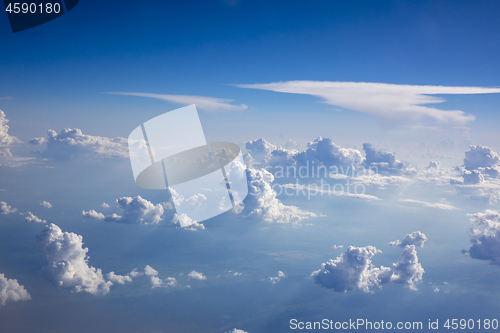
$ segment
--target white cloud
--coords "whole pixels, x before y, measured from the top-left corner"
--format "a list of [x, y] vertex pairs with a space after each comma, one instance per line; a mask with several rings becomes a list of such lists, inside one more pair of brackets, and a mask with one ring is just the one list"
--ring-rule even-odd
[[404, 237], [402, 241], [398, 240], [389, 243], [389, 245], [394, 246], [405, 247], [408, 245], [414, 245], [419, 247], [423, 247], [425, 242], [427, 238], [425, 234], [419, 231], [415, 231], [410, 234], [408, 234]]
[[34, 145], [42, 145], [46, 140], [45, 138], [41, 137], [36, 137], [38, 138], [33, 138], [28, 141], [29, 144]]
[[286, 206], [276, 197], [278, 193], [270, 186], [274, 179], [274, 175], [263, 169], [248, 169], [247, 174], [249, 186], [249, 193], [244, 202], [244, 206], [239, 214], [244, 217], [251, 217], [261, 219], [265, 222], [290, 223], [298, 223], [302, 220], [312, 217], [317, 217], [316, 214], [302, 210], [295, 206]]
[[50, 203], [46, 201], [42, 201], [40, 204], [41, 206], [47, 208], [51, 208], [53, 207], [51, 203], [50, 205]]
[[84, 156], [97, 158], [128, 157], [128, 150], [127, 139], [119, 137], [111, 138], [83, 134], [80, 129], [76, 129], [64, 128], [59, 135], [53, 130], [48, 130], [47, 149], [41, 152], [41, 157], [53, 159], [60, 159], [64, 160], [79, 156]]
[[187, 105], [195, 104], [198, 109], [206, 111], [240, 111], [245, 110], [248, 108], [245, 104], [237, 105], [229, 104], [234, 100], [228, 99], [215, 98], [204, 96], [182, 95], [176, 95], [158, 94], [148, 93], [126, 92], [113, 92], [109, 94], [113, 94], [145, 97], [159, 99], [171, 102], [180, 104]]
[[408, 286], [410, 289], [415, 290], [417, 289], [415, 285], [416, 283], [421, 281], [423, 277], [424, 270], [418, 260], [417, 253], [415, 249], [415, 245], [406, 245], [402, 254], [398, 262], [393, 265], [394, 274], [391, 279], [392, 282], [409, 285]]
[[273, 284], [274, 284], [278, 283], [281, 279], [286, 278], [286, 276], [282, 271], [278, 271], [278, 275], [275, 277], [269, 277], [270, 282]]
[[5, 215], [17, 212], [17, 209], [12, 207], [5, 202], [4, 201], [0, 201], [0, 214], [1, 214]]
[[407, 162], [403, 161], [396, 160], [395, 155], [389, 152], [383, 152], [374, 148], [371, 144], [365, 143], [362, 145], [366, 155], [365, 166], [367, 168], [375, 171], [376, 173], [394, 175], [401, 175], [406, 173], [410, 170], [407, 169], [409, 165]]
[[193, 231], [200, 230], [204, 230], [205, 226], [201, 223], [194, 222], [190, 217], [185, 214], [177, 215], [179, 214], [175, 213], [171, 221], [172, 224], [176, 224], [178, 225], [185, 230], [189, 230]]
[[343, 245], [333, 245], [332, 248], [335, 249], [342, 249], [343, 247]]
[[105, 218], [104, 214], [94, 211], [96, 210], [91, 210], [89, 211], [82, 211], [82, 217], [85, 218], [93, 219], [98, 220], [102, 220]]
[[44, 227], [40, 235], [36, 237], [38, 244], [47, 258], [48, 264], [42, 268], [42, 275], [49, 281], [58, 287], [70, 289], [75, 292], [87, 292], [93, 294], [107, 294], [112, 283], [111, 281], [106, 281], [100, 269], [89, 266], [87, 253], [89, 249], [83, 247], [83, 237], [71, 232], [63, 232], [56, 224], [51, 224]]
[[233, 329], [228, 332], [225, 333], [249, 333], [242, 330], [235, 328]]
[[124, 275], [117, 275], [112, 271], [107, 274], [106, 275], [106, 279], [114, 283], [122, 284], [122, 285], [126, 283], [127, 282], [132, 282], [132, 280], [131, 276], [127, 275], [123, 276]]
[[133, 197], [123, 197], [116, 200], [116, 207], [121, 210], [121, 215], [114, 213], [107, 216], [94, 210], [86, 211], [82, 211], [82, 217], [87, 218], [101, 220], [108, 222], [116, 222], [132, 224], [157, 224], [161, 219], [164, 212], [164, 209], [162, 204], [155, 205], [151, 202], [139, 196]]
[[24, 217], [24, 221], [28, 222], [39, 223], [46, 223], [47, 221], [40, 218], [34, 215], [32, 212], [28, 211], [25, 213], [21, 213], [21, 215], [28, 215]]
[[472, 225], [469, 235], [470, 241], [472, 245], [468, 251], [470, 256], [475, 259], [486, 260], [490, 261], [491, 264], [500, 265], [500, 213], [495, 210], [487, 210], [481, 213], [469, 214]]
[[319, 284], [326, 288], [332, 289], [337, 292], [344, 292], [348, 290], [352, 290], [359, 289], [365, 292], [369, 292], [372, 286], [380, 287], [384, 284], [389, 282], [393, 273], [390, 268], [382, 266], [379, 268], [373, 266], [371, 259], [379, 250], [372, 246], [360, 247], [349, 246], [345, 253], [335, 259], [332, 259], [321, 265], [321, 269], [312, 273], [315, 283]]
[[432, 96], [438, 94], [475, 94], [500, 93], [500, 88], [472, 87], [432, 86], [403, 85], [380, 83], [354, 82], [303, 81], [288, 81], [286, 82], [277, 82], [266, 84], [247, 84], [237, 85], [237, 87], [267, 90], [278, 92], [310, 95], [322, 98], [325, 103], [369, 114], [378, 118], [387, 123], [432, 121], [439, 124], [454, 125], [462, 125], [476, 118], [459, 110], [442, 110], [422, 105], [446, 102], [443, 98]]
[[110, 206], [110, 205], [104, 202], [101, 204], [102, 209], [103, 208], [109, 208]]
[[[144, 268], [144, 275], [150, 277], [151, 287], [152, 289], [156, 288], [165, 287], [171, 287], [178, 286], [178, 283], [176, 279], [171, 277], [165, 278], [167, 279], [162, 279], [158, 277], [158, 271], [148, 265]], [[134, 270], [131, 274], [134, 273], [138, 273]]]
[[21, 286], [16, 279], [9, 279], [5, 277], [5, 275], [0, 273], [0, 305], [5, 306], [7, 301], [24, 301], [32, 299], [30, 295], [22, 284]]
[[417, 200], [400, 198], [398, 201], [402, 202], [419, 204], [427, 207], [436, 208], [446, 210], [457, 210], [460, 209], [448, 203], [444, 202], [431, 203]]
[[195, 279], [201, 280], [205, 280], [207, 279], [205, 275], [204, 277], [204, 274], [193, 270], [188, 275], [190, 278]]
[[9, 146], [14, 143], [21, 143], [21, 140], [14, 136], [8, 134], [9, 127], [7, 124], [9, 121], [6, 117], [5, 113], [1, 110], [0, 111], [0, 149], [2, 149]]
[[493, 151], [489, 147], [478, 145], [472, 145], [465, 153], [464, 163], [464, 167], [468, 170], [476, 170], [480, 168], [487, 168], [493, 166], [500, 163], [500, 157]]

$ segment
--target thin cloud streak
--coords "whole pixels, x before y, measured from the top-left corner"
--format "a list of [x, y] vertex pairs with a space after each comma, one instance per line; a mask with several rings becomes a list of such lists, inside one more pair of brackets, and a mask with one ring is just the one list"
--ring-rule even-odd
[[135, 96], [145, 97], [159, 99], [175, 103], [187, 105], [195, 104], [198, 109], [206, 111], [241, 111], [245, 110], [249, 107], [245, 104], [237, 105], [229, 104], [234, 101], [230, 99], [224, 99], [204, 96], [182, 95], [176, 95], [158, 94], [148, 93], [126, 92], [109, 92], [109, 94]]

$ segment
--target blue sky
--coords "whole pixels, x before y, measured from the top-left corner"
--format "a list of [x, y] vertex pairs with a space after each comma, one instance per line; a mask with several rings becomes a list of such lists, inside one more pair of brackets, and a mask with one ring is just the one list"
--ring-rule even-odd
[[[498, 315], [500, 249], [500, 144], [498, 133], [500, 118], [500, 44], [499, 1], [251, 1], [247, 0], [116, 2], [81, 1], [71, 12], [43, 25], [13, 35], [6, 14], [0, 16], [0, 167], [0, 291], [12, 291], [11, 297], [0, 292], [0, 331], [37, 332], [78, 332], [118, 330], [124, 332], [290, 332], [289, 320], [317, 321], [327, 317], [337, 322], [358, 318], [391, 321], [423, 321], [452, 318], [493, 319]], [[174, 214], [176, 196], [165, 191], [138, 188], [132, 175], [126, 138], [134, 128], [153, 117], [195, 102], [207, 140], [238, 143], [246, 157], [250, 194], [240, 207], [188, 228], [181, 227]], [[361, 176], [346, 173], [325, 179], [278, 176], [279, 167], [310, 165], [354, 168]], [[331, 192], [285, 195], [282, 189], [310, 189], [322, 182], [344, 189], [338, 195]], [[77, 271], [70, 279], [55, 268], [60, 263]], [[363, 195], [345, 189], [348, 183], [363, 187]], [[423, 233], [427, 240], [419, 244], [414, 238]], [[63, 244], [59, 253], [53, 252], [55, 244]], [[389, 246], [398, 239], [404, 246]], [[364, 274], [352, 273], [362, 266]]]

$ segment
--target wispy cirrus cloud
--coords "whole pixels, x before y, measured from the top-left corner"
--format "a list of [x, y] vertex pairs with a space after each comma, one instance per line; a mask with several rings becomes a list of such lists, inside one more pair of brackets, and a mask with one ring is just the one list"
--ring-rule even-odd
[[195, 104], [198, 109], [206, 111], [240, 111], [245, 110], [249, 107], [245, 104], [237, 105], [229, 104], [234, 101], [230, 99], [217, 98], [205, 96], [183, 95], [177, 95], [159, 94], [149, 93], [127, 92], [108, 92], [110, 94], [145, 97], [164, 100], [170, 102], [187, 105]]
[[405, 85], [381, 83], [359, 82], [304, 81], [287, 81], [262, 84], [240, 84], [236, 87], [266, 90], [287, 93], [312, 95], [322, 98], [325, 103], [372, 115], [389, 124], [428, 121], [446, 125], [459, 126], [474, 120], [475, 116], [466, 113], [460, 110], [442, 110], [422, 105], [446, 102], [445, 99], [429, 95], [454, 94], [477, 94], [500, 93], [500, 88], [476, 87], [434, 86]]

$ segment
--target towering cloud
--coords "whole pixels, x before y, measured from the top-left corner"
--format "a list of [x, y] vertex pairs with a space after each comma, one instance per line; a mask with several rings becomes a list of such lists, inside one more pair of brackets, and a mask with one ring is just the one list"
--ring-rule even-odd
[[108, 294], [112, 281], [106, 281], [100, 269], [89, 266], [87, 253], [89, 248], [83, 248], [83, 240], [82, 236], [69, 232], [62, 232], [60, 228], [55, 224], [51, 224], [44, 227], [40, 235], [36, 237], [38, 244], [47, 258], [48, 264], [42, 268], [42, 275], [49, 281], [58, 287], [70, 289], [75, 292], [87, 292], [93, 294]]
[[402, 254], [400, 258], [397, 263], [393, 264], [393, 269], [395, 274], [392, 276], [391, 281], [396, 283], [405, 284], [411, 289], [416, 290], [415, 284], [421, 281], [423, 277], [424, 270], [418, 260], [417, 253], [415, 249], [415, 245], [406, 245]]
[[302, 210], [295, 206], [285, 206], [277, 197], [277, 192], [270, 186], [274, 179], [274, 175], [263, 169], [248, 169], [247, 174], [249, 186], [249, 193], [244, 202], [244, 206], [239, 214], [244, 217], [249, 217], [261, 219], [266, 222], [289, 223], [297, 223], [304, 219], [317, 216], [316, 214]]
[[475, 259], [486, 260], [493, 264], [500, 266], [500, 213], [495, 210], [487, 210], [481, 213], [469, 214], [472, 225], [469, 235], [472, 246], [470, 247], [468, 251], [471, 257]]

